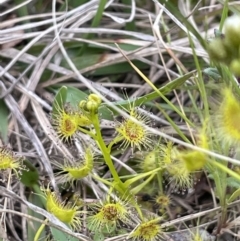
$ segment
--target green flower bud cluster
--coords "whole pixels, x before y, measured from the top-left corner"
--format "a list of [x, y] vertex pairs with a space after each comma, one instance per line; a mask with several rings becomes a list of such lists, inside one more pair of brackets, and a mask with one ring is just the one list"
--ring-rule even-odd
[[240, 15], [234, 15], [228, 18], [227, 18], [224, 24], [223, 29], [223, 33], [225, 34], [218, 36], [209, 43], [208, 48], [208, 52], [211, 59], [211, 60], [222, 63], [228, 65], [233, 74], [237, 76], [240, 76]]
[[80, 108], [84, 109], [86, 111], [90, 112], [97, 113], [99, 107], [101, 103], [101, 99], [98, 95], [94, 94], [90, 94], [87, 101], [85, 100], [81, 101], [79, 104]]

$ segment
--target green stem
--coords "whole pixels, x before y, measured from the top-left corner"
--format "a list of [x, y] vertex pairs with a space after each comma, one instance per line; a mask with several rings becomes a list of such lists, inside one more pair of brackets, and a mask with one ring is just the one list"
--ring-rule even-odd
[[40, 199], [43, 206], [46, 206], [46, 200], [43, 195], [43, 193], [40, 188], [38, 184], [33, 184], [32, 187], [35, 193], [34, 195], [38, 195]]
[[[120, 184], [120, 186], [124, 189], [123, 187], [124, 187], [123, 183], [120, 179], [112, 161], [110, 153], [110, 151], [106, 146], [103, 140], [103, 139], [100, 128], [98, 114], [92, 114], [91, 118], [96, 132], [95, 140], [97, 141], [98, 145], [101, 150], [105, 161], [108, 166], [113, 178], [116, 183]], [[126, 190], [122, 190], [124, 191]]]
[[87, 134], [88, 135], [94, 139], [95, 138], [94, 134], [93, 134], [89, 131], [83, 128], [79, 127], [78, 128], [79, 130], [85, 134]]
[[[103, 140], [99, 123], [101, 123], [99, 121], [98, 114], [92, 113], [91, 115], [91, 119], [95, 129], [96, 133], [95, 139], [98, 144], [99, 148], [100, 148], [106, 164], [107, 164], [111, 173], [115, 183], [117, 184], [115, 188], [123, 195], [125, 195], [127, 191], [129, 195], [134, 204], [133, 204], [139, 215], [142, 220], [143, 220], [143, 216], [140, 208], [136, 202], [135, 201], [134, 195], [132, 194], [127, 190], [126, 191], [126, 187], [119, 177], [119, 176], [112, 161], [110, 153], [111, 153], [111, 149], [107, 147], [106, 146]], [[110, 185], [110, 188], [113, 188], [113, 186], [111, 187]]]
[[[127, 192], [126, 188], [124, 184], [119, 177], [117, 172], [113, 164], [110, 153], [111, 149], [107, 148], [103, 140], [102, 135], [99, 124], [99, 119], [97, 114], [92, 114], [91, 118], [96, 132], [96, 135], [95, 140], [97, 141], [98, 145], [101, 150], [105, 161], [108, 166], [109, 169], [115, 182], [117, 184], [115, 188], [123, 195]], [[129, 194], [131, 198], [131, 202], [135, 202], [133, 204], [137, 211], [141, 219], [143, 219], [142, 211], [136, 202], [133, 194], [129, 193]]]
[[96, 175], [93, 175], [93, 178], [111, 187], [111, 182], [108, 181]]
[[137, 211], [137, 212], [139, 215], [141, 220], [143, 220], [143, 215], [140, 207], [136, 202], [135, 200], [134, 206]]
[[125, 138], [123, 137], [116, 136], [118, 137], [114, 138], [115, 139], [111, 141], [108, 146], [108, 151], [111, 152], [112, 146], [117, 143], [123, 140]]
[[157, 177], [159, 190], [160, 193], [163, 194], [163, 184], [162, 186], [163, 180], [162, 175], [162, 171], [160, 171], [157, 173]]
[[46, 222], [49, 220], [45, 219], [44, 223], [42, 223], [35, 235], [34, 240], [34, 241], [38, 241], [42, 232], [45, 227], [46, 223]]
[[[218, 194], [221, 208], [221, 215], [218, 220], [218, 224], [217, 231], [218, 233], [226, 223], [227, 217], [227, 209], [226, 190], [227, 187], [226, 182], [227, 174], [234, 177], [239, 180], [240, 176], [238, 174], [231, 170], [225, 165], [214, 160], [211, 160], [212, 165], [218, 168], [223, 172], [222, 174], [222, 176], [220, 171], [218, 171], [216, 175], [214, 173], [214, 180], [216, 185], [216, 189]], [[224, 174], [224, 178], [223, 176]]]

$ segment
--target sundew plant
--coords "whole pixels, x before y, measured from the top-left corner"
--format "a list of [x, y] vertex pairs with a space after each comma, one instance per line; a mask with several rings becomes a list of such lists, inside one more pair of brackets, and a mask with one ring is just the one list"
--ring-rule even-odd
[[[18, 17], [8, 17], [8, 12], [14, 11], [15, 3], [3, 4], [5, 18], [0, 28], [3, 43], [0, 54], [3, 65], [0, 65], [0, 130], [1, 138], [0, 147], [1, 209], [0, 241], [11, 240], [38, 241], [42, 240], [71, 241], [83, 240], [92, 241], [180, 241], [235, 240], [239, 239], [240, 151], [240, 92], [239, 88], [240, 72], [240, 21], [239, 4], [233, 1], [178, 1], [178, 7], [176, 1], [93, 1], [52, 2], [51, 7], [39, 0], [31, 13], [28, 3], [16, 7]], [[15, 34], [19, 34], [21, 40], [14, 38]], [[13, 62], [6, 61], [10, 54]]]

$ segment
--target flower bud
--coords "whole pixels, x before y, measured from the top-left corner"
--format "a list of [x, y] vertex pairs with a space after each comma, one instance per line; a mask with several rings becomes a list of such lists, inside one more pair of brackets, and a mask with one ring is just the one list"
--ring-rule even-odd
[[100, 105], [102, 101], [100, 97], [98, 95], [94, 94], [90, 94], [88, 98], [89, 101], [92, 101], [98, 104], [99, 105]]
[[85, 110], [86, 109], [85, 105], [86, 106], [87, 101], [85, 100], [83, 100], [79, 102], [79, 107]]
[[94, 113], [97, 113], [98, 111], [98, 109], [101, 103], [101, 99], [98, 95], [94, 94], [90, 94], [87, 101], [83, 100], [79, 103], [79, 107], [85, 110], [86, 111]]
[[228, 57], [228, 53], [225, 47], [222, 39], [218, 38], [213, 40], [209, 43], [208, 50], [208, 52], [210, 57], [213, 61], [217, 61], [224, 62], [226, 63], [229, 56]]
[[99, 106], [98, 103], [90, 100], [88, 101], [87, 101], [86, 105], [86, 109], [90, 112], [94, 113], [98, 113], [97, 112]]
[[233, 73], [235, 75], [238, 77], [240, 76], [240, 59], [235, 59], [233, 60], [232, 60], [229, 67], [230, 69]]
[[227, 18], [224, 24], [223, 30], [225, 34], [226, 42], [230, 45], [238, 50], [240, 46], [240, 16], [238, 15], [234, 15], [232, 16]]

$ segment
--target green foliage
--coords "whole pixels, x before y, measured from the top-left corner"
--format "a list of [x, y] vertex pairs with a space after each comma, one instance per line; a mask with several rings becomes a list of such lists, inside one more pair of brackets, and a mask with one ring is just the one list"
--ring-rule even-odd
[[69, 235], [65, 233], [64, 232], [52, 227], [50, 227], [52, 238], [53, 236], [53, 241], [67, 241], [65, 240], [72, 241], [77, 241], [80, 240], [76, 238]]
[[23, 163], [27, 169], [22, 171], [22, 176], [21, 174], [20, 180], [26, 187], [33, 188], [33, 186], [38, 185], [39, 179], [39, 175], [37, 170], [31, 163], [31, 162], [25, 159]]
[[64, 104], [66, 103], [67, 95], [67, 87], [64, 86], [60, 88], [56, 95], [54, 99], [53, 106], [52, 104], [53, 111], [52, 109], [53, 114], [57, 114], [58, 112], [59, 107], [62, 108], [63, 108]]
[[[37, 230], [39, 229], [41, 224], [39, 222], [33, 221], [32, 222], [28, 222], [27, 225], [28, 237], [28, 241], [33, 241]], [[41, 198], [37, 195], [34, 193], [30, 193], [28, 199], [29, 202], [39, 207], [43, 208], [43, 204]], [[30, 209], [28, 209], [28, 215], [33, 216], [31, 217], [37, 218], [41, 220], [43, 220], [43, 216]], [[42, 232], [39, 238], [45, 238], [45, 234], [43, 233]]]
[[8, 126], [8, 116], [9, 112], [8, 109], [3, 100], [0, 100], [0, 136], [5, 144], [7, 142]]

